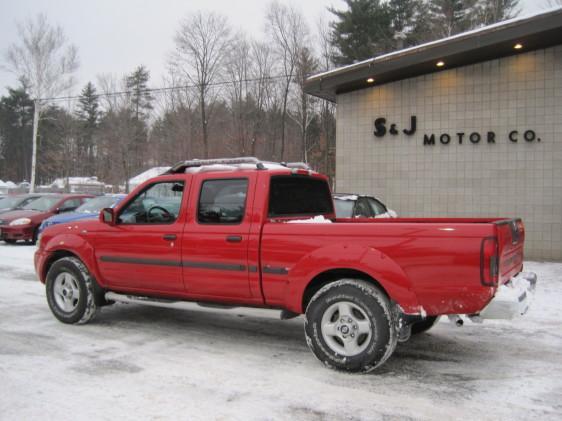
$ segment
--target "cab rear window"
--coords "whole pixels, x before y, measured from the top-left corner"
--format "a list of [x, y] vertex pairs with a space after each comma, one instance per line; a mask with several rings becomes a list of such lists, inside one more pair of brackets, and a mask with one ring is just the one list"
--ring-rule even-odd
[[305, 176], [292, 175], [290, 176], [275, 176], [271, 178], [270, 186], [269, 209], [269, 217], [323, 215], [333, 213], [333, 203], [328, 185], [324, 180]]

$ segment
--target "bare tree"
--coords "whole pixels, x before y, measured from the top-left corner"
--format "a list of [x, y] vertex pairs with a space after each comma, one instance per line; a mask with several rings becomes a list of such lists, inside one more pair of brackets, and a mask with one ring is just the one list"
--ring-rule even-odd
[[[252, 65], [251, 72], [251, 76], [254, 82], [251, 86], [252, 93], [251, 94], [255, 102], [255, 109], [256, 113], [253, 118], [250, 152], [255, 157], [258, 144], [258, 140], [263, 134], [263, 130], [266, 123], [264, 120], [267, 110], [271, 108], [271, 104], [275, 97], [275, 89], [274, 82], [272, 78], [273, 64], [271, 49], [267, 42], [253, 41], [251, 48]], [[263, 152], [268, 158], [272, 158], [272, 154], [268, 153]], [[266, 147], [271, 145], [262, 145]]]
[[30, 18], [16, 25], [20, 41], [11, 45], [5, 53], [5, 68], [13, 73], [29, 87], [30, 94], [35, 101], [31, 174], [31, 191], [34, 191], [36, 179], [37, 142], [38, 125], [41, 114], [42, 99], [53, 97], [70, 88], [74, 83], [73, 73], [77, 70], [78, 66], [77, 48], [73, 45], [67, 43], [63, 30], [60, 26], [51, 26], [44, 14], [38, 14], [34, 20]]
[[[320, 148], [321, 152], [320, 161], [323, 172], [333, 179], [335, 175], [335, 104], [325, 99], [320, 99], [320, 106], [319, 115], [322, 139], [320, 141]], [[320, 71], [328, 71], [333, 68], [336, 51], [331, 41], [331, 33], [329, 24], [326, 15], [321, 15], [317, 22], [317, 36], [320, 53], [319, 68]]]
[[213, 12], [207, 13], [199, 11], [183, 20], [175, 37], [175, 52], [172, 58], [172, 65], [182, 71], [188, 81], [196, 85], [198, 90], [203, 138], [204, 156], [209, 157], [208, 132], [208, 125], [212, 110], [207, 107], [213, 103], [212, 92], [212, 84], [216, 79], [220, 69], [230, 41], [229, 37], [230, 31], [226, 17]]
[[296, 88], [294, 91], [292, 101], [292, 108], [289, 112], [289, 116], [293, 119], [299, 128], [301, 145], [301, 158], [304, 162], [308, 162], [308, 153], [313, 145], [309, 144], [308, 134], [308, 130], [315, 116], [315, 109], [317, 102], [316, 98], [307, 94], [304, 89], [306, 80], [311, 74], [317, 71], [318, 67], [317, 61], [312, 55], [310, 51], [306, 48], [302, 48], [298, 56], [295, 66], [296, 70], [295, 75], [295, 82]]
[[228, 52], [225, 72], [229, 77], [231, 83], [228, 90], [230, 99], [230, 104], [233, 116], [235, 139], [238, 154], [243, 156], [247, 154], [248, 140], [248, 133], [247, 104], [249, 92], [249, 74], [251, 70], [251, 58], [250, 54], [251, 46], [244, 33], [238, 32], [232, 40], [232, 45]]
[[284, 160], [285, 150], [286, 124], [287, 111], [290, 87], [295, 74], [295, 69], [299, 54], [302, 47], [307, 42], [308, 32], [303, 16], [291, 6], [281, 4], [276, 1], [272, 1], [268, 7], [266, 17], [269, 32], [275, 47], [275, 51], [280, 62], [284, 85], [283, 88], [283, 97], [281, 115], [281, 135], [280, 160]]

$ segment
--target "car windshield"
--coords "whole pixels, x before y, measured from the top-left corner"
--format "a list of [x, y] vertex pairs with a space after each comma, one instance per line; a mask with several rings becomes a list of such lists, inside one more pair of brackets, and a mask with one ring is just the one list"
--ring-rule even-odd
[[22, 207], [22, 209], [27, 210], [34, 210], [43, 212], [48, 210], [52, 208], [61, 198], [56, 196], [44, 196], [34, 200]]
[[75, 210], [76, 213], [98, 213], [104, 208], [112, 207], [119, 199], [119, 197], [109, 196], [101, 196], [99, 197], [93, 198], [89, 200]]
[[334, 200], [336, 216], [338, 218], [351, 218], [353, 214], [353, 210], [355, 202], [354, 200], [343, 200], [336, 198]]
[[21, 197], [6, 197], [2, 199], [0, 199], [0, 209], [11, 209], [15, 207], [22, 199]]

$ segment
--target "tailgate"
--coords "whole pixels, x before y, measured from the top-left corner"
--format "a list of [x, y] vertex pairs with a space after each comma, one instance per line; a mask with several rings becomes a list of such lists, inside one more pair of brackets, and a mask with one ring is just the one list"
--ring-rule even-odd
[[522, 270], [523, 264], [523, 258], [525, 231], [521, 218], [516, 218], [497, 221], [494, 223], [496, 227], [496, 233], [498, 244], [499, 266], [499, 285], [503, 284]]

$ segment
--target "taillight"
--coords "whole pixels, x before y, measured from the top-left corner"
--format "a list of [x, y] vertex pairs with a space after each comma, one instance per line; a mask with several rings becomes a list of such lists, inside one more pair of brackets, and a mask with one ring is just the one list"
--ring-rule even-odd
[[481, 246], [481, 265], [480, 269], [481, 277], [481, 283], [486, 286], [495, 286], [498, 284], [499, 274], [499, 261], [498, 242], [496, 237], [487, 237], [483, 239]]

